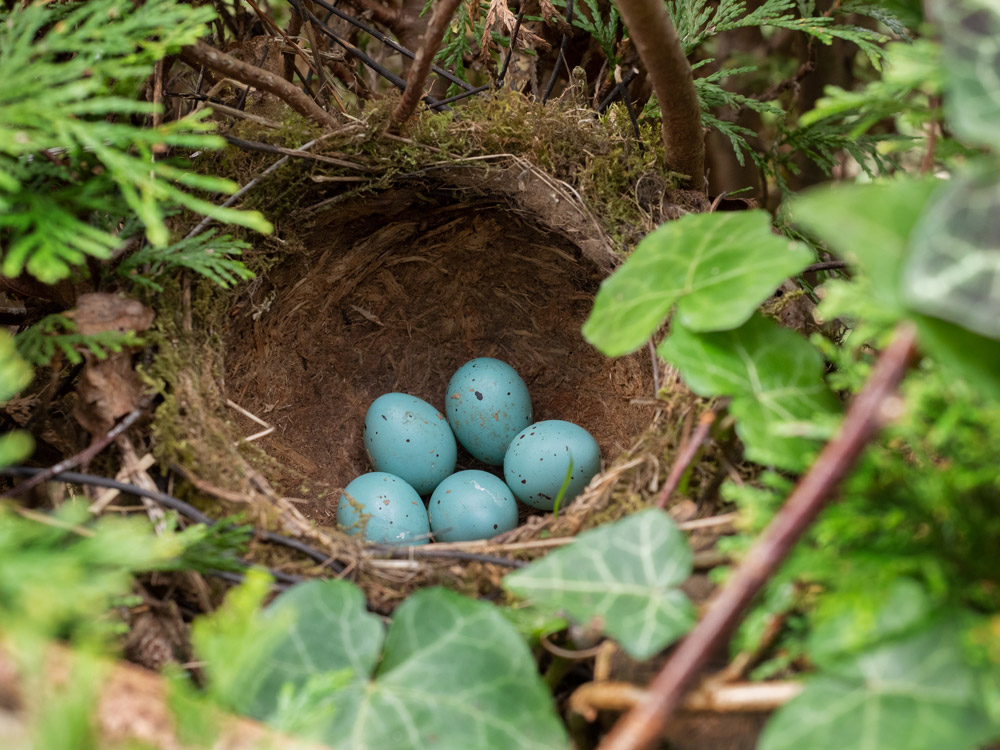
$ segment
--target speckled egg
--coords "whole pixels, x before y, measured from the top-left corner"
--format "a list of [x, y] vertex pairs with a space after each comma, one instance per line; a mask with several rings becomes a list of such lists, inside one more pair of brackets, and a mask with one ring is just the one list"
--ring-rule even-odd
[[504, 473], [506, 482], [520, 501], [542, 510], [552, 510], [572, 461], [571, 477], [561, 503], [563, 508], [581, 492], [600, 469], [600, 453], [597, 441], [583, 428], [567, 421], [550, 420], [533, 424], [521, 431], [511, 442], [504, 459]]
[[398, 476], [383, 472], [372, 472], [360, 476], [347, 485], [338, 502], [337, 523], [346, 533], [354, 535], [363, 533], [365, 540], [377, 543], [397, 545], [421, 545], [427, 543], [430, 529], [427, 512], [422, 500], [415, 489]]
[[437, 541], [451, 542], [487, 539], [515, 528], [518, 521], [517, 503], [510, 489], [502, 480], [484, 471], [468, 470], [453, 474], [440, 483], [432, 495], [428, 505], [431, 527]]
[[499, 360], [491, 358], [478, 358], [468, 362], [456, 371], [448, 385], [445, 402], [445, 408], [452, 430], [463, 447], [477, 459], [491, 465], [501, 466], [510, 441], [532, 421], [532, 408], [527, 386], [513, 367]]
[[422, 495], [429, 495], [439, 483], [456, 469], [457, 445], [447, 419], [429, 403], [411, 395], [400, 393], [388, 393], [377, 398], [368, 409], [365, 419], [364, 441], [375, 471], [391, 473], [401, 478]]

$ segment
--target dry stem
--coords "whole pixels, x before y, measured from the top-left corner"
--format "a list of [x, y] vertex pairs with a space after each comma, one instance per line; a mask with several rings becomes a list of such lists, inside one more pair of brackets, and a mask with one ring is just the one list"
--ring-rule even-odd
[[599, 746], [599, 750], [637, 750], [650, 747], [680, 704], [685, 691], [704, 666], [709, 656], [720, 646], [754, 598], [818, 515], [867, 445], [887, 419], [887, 409], [915, 354], [917, 333], [910, 322], [898, 328], [892, 341], [882, 354], [865, 386], [852, 403], [837, 434], [826, 446], [716, 599], [711, 604], [702, 620], [675, 650], [640, 701], [620, 720]]

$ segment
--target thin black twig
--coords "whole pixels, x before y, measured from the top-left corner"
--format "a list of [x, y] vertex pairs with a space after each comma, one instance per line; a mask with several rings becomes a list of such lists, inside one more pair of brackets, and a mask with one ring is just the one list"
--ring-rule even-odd
[[22, 495], [34, 487], [51, 479], [59, 473], [87, 463], [118, 437], [127, 431], [145, 412], [149, 405], [149, 399], [144, 399], [142, 403], [122, 418], [120, 422], [103, 435], [96, 439], [85, 449], [46, 469], [42, 470], [19, 485], [15, 486], [0, 496], [6, 498], [12, 498]]
[[603, 114], [609, 106], [619, 98], [624, 98], [627, 102], [627, 89], [638, 74], [637, 68], [632, 68], [623, 76], [621, 81], [616, 84], [605, 98], [599, 104], [597, 110], [599, 114]]
[[[247, 85], [240, 97], [235, 106], [236, 109], [242, 111], [245, 107], [249, 94], [252, 89], [252, 85]], [[256, 64], [257, 67], [261, 67], [267, 59], [270, 47], [265, 46], [262, 54]]]
[[510, 39], [508, 49], [500, 72], [496, 82], [496, 87], [500, 88], [504, 85], [504, 81], [513, 57], [518, 35], [526, 8], [527, 0], [522, 0]]
[[848, 268], [849, 264], [844, 261], [834, 260], [836, 261], [825, 261], [812, 264], [803, 269], [802, 273], [836, 270]]
[[[147, 498], [181, 514], [197, 523], [212, 527], [218, 522], [187, 503], [165, 493], [144, 488], [105, 477], [77, 472], [63, 471], [48, 477], [45, 481], [55, 481], [104, 487]], [[331, 559], [330, 555], [314, 548], [298, 540], [267, 531], [256, 531], [258, 537], [263, 541], [291, 548], [324, 565], [339, 573], [344, 569], [341, 564]], [[33, 477], [49, 470], [39, 468], [15, 466], [0, 469], [0, 475]]]
[[566, 21], [568, 28], [563, 34], [561, 39], [559, 52], [555, 61], [552, 72], [542, 98], [543, 103], [547, 101], [553, 91], [555, 83], [558, 77], [561, 64], [565, 62], [569, 36], [569, 31], [572, 27], [573, 16], [574, 12], [574, 0], [567, 0], [566, 7]]
[[[322, 0], [312, 0], [318, 5], [331, 12], [347, 22], [370, 35], [397, 52], [411, 59], [415, 58], [415, 52], [409, 50], [368, 24]], [[437, 65], [432, 65], [431, 70], [451, 83], [455, 84], [467, 90], [473, 88], [471, 84]], [[321, 23], [311, 12], [310, 15], [328, 36], [332, 33], [326, 25]]]
[[439, 105], [447, 105], [475, 95], [483, 92], [493, 87], [489, 84], [488, 84], [462, 92], [453, 96], [439, 101]]

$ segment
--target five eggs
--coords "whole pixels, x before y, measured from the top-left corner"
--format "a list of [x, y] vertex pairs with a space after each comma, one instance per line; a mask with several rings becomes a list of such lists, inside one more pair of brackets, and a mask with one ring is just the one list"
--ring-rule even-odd
[[[517, 500], [541, 510], [552, 510], [561, 493], [563, 506], [577, 496], [600, 469], [600, 454], [596, 441], [585, 429], [567, 421], [553, 420], [532, 423], [532, 406], [527, 387], [513, 367], [499, 360], [485, 357], [466, 362], [450, 379], [445, 398], [445, 416], [428, 402], [404, 393], [387, 393], [374, 400], [365, 417], [364, 442], [375, 471], [358, 477], [347, 486], [338, 504], [337, 523], [343, 530], [377, 543], [407, 545], [428, 543], [431, 533], [437, 541], [466, 541], [489, 538], [517, 527]], [[503, 468], [504, 481], [485, 470], [456, 471], [457, 443], [482, 463]], [[426, 510], [421, 495], [430, 496]]]

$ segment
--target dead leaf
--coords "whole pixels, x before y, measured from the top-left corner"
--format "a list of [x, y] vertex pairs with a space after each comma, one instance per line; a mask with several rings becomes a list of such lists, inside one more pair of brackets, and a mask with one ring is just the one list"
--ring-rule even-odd
[[[106, 433], [121, 418], [133, 410], [144, 392], [144, 386], [132, 366], [132, 350], [123, 350], [99, 361], [90, 351], [83, 352], [85, 363], [76, 389], [79, 400], [72, 414], [82, 426], [94, 436]], [[89, 335], [105, 331], [143, 331], [149, 329], [154, 317], [153, 311], [134, 299], [103, 293], [90, 293], [79, 296], [76, 310], [68, 312], [66, 316], [74, 320], [80, 333]]]

